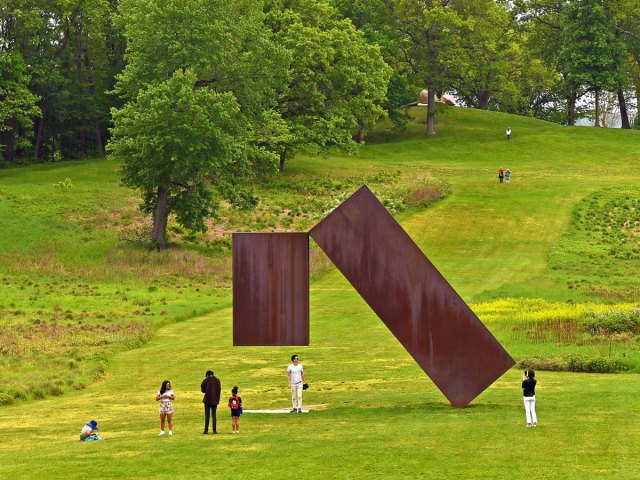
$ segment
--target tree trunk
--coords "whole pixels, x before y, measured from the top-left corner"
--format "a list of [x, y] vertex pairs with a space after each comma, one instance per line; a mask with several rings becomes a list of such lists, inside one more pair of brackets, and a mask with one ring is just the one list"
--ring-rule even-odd
[[286, 156], [286, 148], [280, 153], [279, 158], [280, 158], [279, 163], [279, 171], [282, 172], [284, 171], [285, 160]]
[[625, 99], [624, 92], [620, 87], [617, 92], [620, 112], [621, 120], [621, 128], [626, 129], [630, 129], [631, 127], [629, 120], [627, 108]]
[[427, 111], [428, 109], [427, 120], [427, 135], [431, 136], [436, 134], [435, 127], [435, 91], [433, 87], [434, 86], [430, 86], [428, 93], [428, 104]]
[[568, 100], [567, 125], [574, 126], [575, 124], [575, 111], [577, 99], [577, 95], [574, 89], [570, 95], [567, 100]]
[[42, 149], [43, 134], [44, 126], [44, 110], [39, 118], [38, 117], [37, 123], [36, 136], [34, 144], [34, 156], [37, 162], [40, 160]]
[[159, 186], [157, 190], [157, 200], [153, 217], [153, 225], [152, 242], [154, 247], [159, 251], [166, 247], [166, 231], [168, 215], [168, 197], [169, 191], [166, 186]]
[[96, 146], [96, 151], [100, 156], [104, 156], [104, 150], [102, 136], [101, 134], [100, 121], [96, 99], [96, 91], [95, 78], [93, 78], [91, 84], [91, 93], [93, 109], [93, 119], [95, 136]]
[[600, 112], [599, 105], [599, 90], [595, 90], [595, 127], [600, 127], [600, 120], [599, 116]]
[[104, 155], [104, 151], [102, 139], [99, 119], [97, 115], [94, 115], [93, 119], [94, 123], [95, 136], [96, 144], [96, 150], [99, 155], [102, 156]]
[[7, 127], [10, 127], [6, 130], [0, 131], [0, 143], [4, 160], [9, 163], [13, 163], [15, 160], [16, 138], [16, 131], [18, 127], [18, 123], [15, 119], [11, 118], [5, 122]]
[[489, 92], [483, 91], [482, 92], [478, 92], [477, 91], [476, 96], [478, 103], [478, 108], [482, 110], [488, 110], [488, 108], [490, 97]]

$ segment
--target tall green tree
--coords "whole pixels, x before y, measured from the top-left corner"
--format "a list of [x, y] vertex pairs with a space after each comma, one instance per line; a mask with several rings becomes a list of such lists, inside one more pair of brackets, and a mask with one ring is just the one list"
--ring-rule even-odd
[[274, 33], [276, 41], [290, 53], [289, 81], [278, 102], [277, 108], [287, 132], [271, 144], [280, 157], [280, 170], [284, 169], [285, 161], [299, 151], [326, 154], [330, 147], [353, 153], [366, 132], [384, 113], [383, 107], [391, 71], [384, 61], [378, 47], [369, 43], [362, 32], [356, 30], [350, 20], [340, 18], [337, 10], [325, 0], [267, 1], [267, 24]]
[[469, 27], [454, 7], [453, 0], [426, 0], [418, 2], [414, 0], [390, 0], [394, 17], [398, 23], [403, 38], [402, 47], [404, 63], [411, 69], [415, 83], [424, 86], [428, 91], [427, 124], [427, 135], [435, 135], [435, 101], [437, 93], [442, 94], [451, 86], [454, 71], [450, 68], [462, 54], [461, 40]]
[[555, 82], [550, 79], [543, 83], [549, 86], [538, 89], [534, 86], [532, 92], [541, 101], [546, 101], [545, 105], [538, 104], [538, 111], [543, 112], [542, 118], [549, 119], [562, 119], [559, 123], [574, 125], [580, 109], [578, 102], [585, 93], [585, 88], [567, 71], [568, 67], [560, 56], [565, 43], [565, 26], [567, 15], [567, 9], [571, 7], [571, 3], [565, 0], [515, 0], [515, 4], [521, 27], [525, 34], [525, 53], [527, 57], [542, 60], [548, 72], [557, 78]]
[[16, 148], [29, 139], [33, 125], [33, 119], [41, 112], [36, 104], [38, 98], [28, 89], [29, 77], [26, 72], [26, 68], [18, 51], [7, 51], [0, 48], [0, 154], [4, 161], [10, 163], [14, 161]]
[[402, 60], [402, 51], [400, 47], [402, 43], [402, 36], [392, 12], [390, 3], [386, 0], [333, 0], [333, 3], [343, 16], [350, 19], [353, 24], [359, 31], [363, 32], [368, 42], [378, 46], [385, 62], [391, 67], [392, 71], [387, 88], [386, 99], [382, 106], [386, 115], [400, 131], [406, 128], [406, 123], [410, 118], [404, 106], [416, 100], [419, 89], [410, 82], [410, 70]]
[[461, 18], [467, 21], [468, 28], [461, 42], [460, 55], [451, 67], [457, 72], [452, 82], [458, 95], [469, 105], [486, 110], [492, 100], [504, 103], [517, 103], [520, 95], [519, 81], [523, 69], [521, 47], [514, 19], [506, 4], [492, 0], [458, 0], [453, 4]]
[[272, 41], [271, 34], [263, 25], [264, 18], [259, 4], [248, 0], [217, 1], [199, 0], [122, 0], [117, 21], [127, 41], [126, 66], [119, 78], [115, 90], [127, 103], [121, 108], [113, 111], [114, 128], [108, 149], [111, 156], [122, 162], [122, 178], [124, 183], [140, 191], [143, 197], [142, 210], [153, 215], [153, 245], [161, 250], [167, 245], [166, 230], [169, 215], [174, 213], [178, 222], [192, 231], [202, 231], [205, 227], [204, 218], [215, 215], [219, 199], [226, 198], [235, 205], [248, 206], [256, 201], [246, 186], [255, 171], [274, 169], [278, 157], [263, 144], [279, 129], [270, 122], [277, 116], [272, 108], [287, 76], [287, 53]]
[[578, 0], [567, 9], [564, 25], [564, 42], [559, 54], [559, 60], [566, 70], [568, 81], [573, 84], [584, 86], [595, 94], [595, 112], [596, 126], [600, 126], [599, 121], [599, 95], [602, 90], [616, 90], [621, 82], [621, 76], [617, 63], [622, 51], [622, 46], [611, 27], [601, 0]]
[[[179, 223], [191, 231], [206, 231], [205, 218], [216, 215], [221, 195], [233, 198], [235, 187], [240, 179], [250, 174], [253, 161], [248, 129], [235, 98], [232, 93], [217, 93], [211, 89], [193, 87], [198, 77], [191, 71], [178, 70], [168, 80], [151, 84], [139, 94], [135, 102], [130, 102], [114, 113], [113, 137], [108, 147], [111, 157], [123, 163], [121, 171], [123, 183], [140, 191], [142, 196], [142, 211], [154, 217], [153, 240], [156, 248], [166, 247], [166, 232], [168, 216], [174, 212]], [[210, 188], [214, 180], [217, 188]]]
[[6, 162], [14, 162], [18, 149], [28, 144], [28, 140], [32, 135], [33, 119], [41, 112], [37, 106], [38, 97], [30, 89], [31, 75], [28, 56], [25, 62], [25, 50], [29, 47], [32, 33], [40, 23], [37, 16], [37, 10], [23, 1], [15, 0], [0, 4], [0, 157]]

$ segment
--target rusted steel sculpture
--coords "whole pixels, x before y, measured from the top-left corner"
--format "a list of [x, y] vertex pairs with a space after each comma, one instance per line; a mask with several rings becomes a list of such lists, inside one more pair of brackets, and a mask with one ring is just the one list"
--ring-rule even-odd
[[362, 187], [310, 231], [311, 236], [455, 407], [465, 406], [511, 367], [515, 362], [367, 187]]
[[[310, 231], [311, 236], [454, 406], [464, 407], [511, 367], [515, 362], [367, 187], [362, 187]], [[309, 337], [308, 234], [233, 234], [234, 345], [307, 345]]]
[[234, 346], [267, 345], [309, 345], [309, 242], [307, 233], [234, 233], [232, 240], [233, 270], [233, 342]]

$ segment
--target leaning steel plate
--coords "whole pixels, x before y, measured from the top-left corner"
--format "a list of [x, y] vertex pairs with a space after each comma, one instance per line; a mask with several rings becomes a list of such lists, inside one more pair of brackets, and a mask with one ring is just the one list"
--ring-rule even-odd
[[363, 186], [310, 231], [311, 236], [391, 331], [453, 405], [457, 407], [464, 407], [516, 363], [457, 293], [367, 187]]

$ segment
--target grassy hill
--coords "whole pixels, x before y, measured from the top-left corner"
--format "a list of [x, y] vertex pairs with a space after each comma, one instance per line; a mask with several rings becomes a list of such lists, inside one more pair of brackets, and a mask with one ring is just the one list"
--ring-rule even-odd
[[[136, 194], [119, 185], [116, 164], [105, 159], [0, 170], [0, 405], [0, 476], [10, 478], [78, 478], [90, 471], [111, 478], [151, 478], [168, 471], [175, 477], [285, 478], [293, 471], [303, 478], [509, 478], [529, 475], [533, 461], [537, 478], [634, 478], [640, 420], [634, 393], [640, 386], [640, 327], [638, 271], [640, 267], [640, 132], [567, 127], [498, 113], [448, 107], [439, 117], [438, 135], [427, 139], [424, 125], [416, 120], [401, 134], [381, 124], [357, 157], [297, 158], [287, 163], [285, 172], [257, 189], [261, 202], [254, 212], [238, 212], [226, 207], [221, 222], [212, 223], [209, 234], [192, 236], [171, 225], [175, 246], [161, 254], [147, 250], [139, 237], [149, 223], [136, 210]], [[439, 269], [520, 364], [463, 410], [453, 409], [351, 287], [315, 248], [312, 253], [311, 346], [297, 349], [312, 384], [305, 401], [317, 406], [306, 416], [244, 414], [239, 437], [228, 434], [228, 413], [221, 404], [218, 437], [202, 437], [199, 383], [208, 367], [221, 377], [225, 391], [237, 384], [248, 408], [272, 408], [288, 406], [284, 371], [291, 348], [231, 348], [230, 232], [241, 230], [306, 230], [364, 182], [370, 186]], [[525, 430], [518, 377], [522, 365], [539, 367], [539, 428]], [[153, 394], [167, 377], [177, 391], [176, 436], [156, 439], [158, 420]], [[95, 417], [109, 441], [83, 445], [75, 440], [83, 423]], [[498, 184], [498, 168], [512, 169], [511, 184]], [[507, 141], [503, 131], [510, 125], [513, 139]]]

